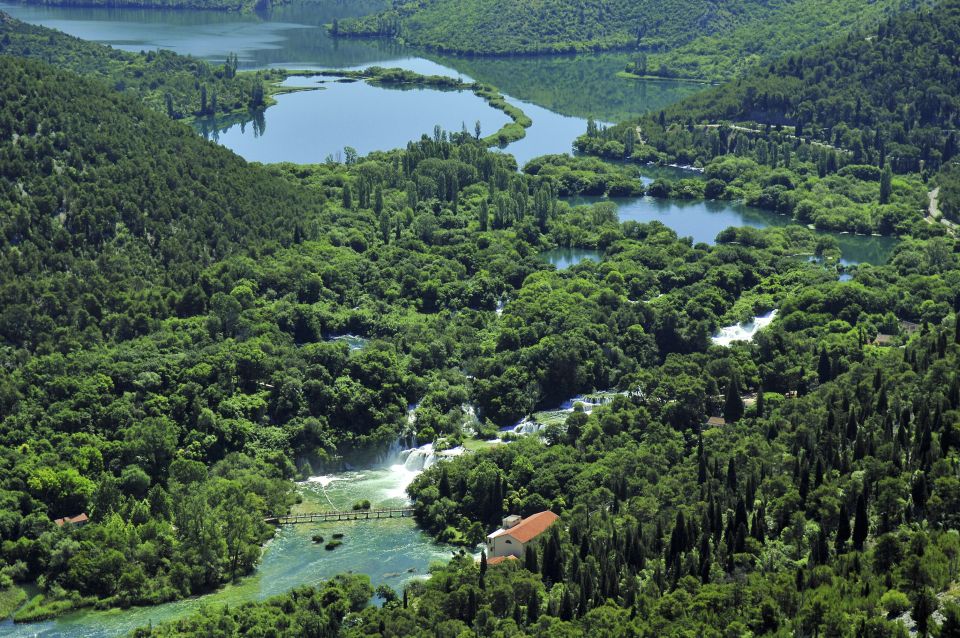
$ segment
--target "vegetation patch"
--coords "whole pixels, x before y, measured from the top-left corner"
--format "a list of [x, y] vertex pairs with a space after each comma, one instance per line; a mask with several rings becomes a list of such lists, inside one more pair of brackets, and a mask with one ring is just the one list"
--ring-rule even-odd
[[27, 599], [27, 594], [22, 588], [11, 585], [0, 591], [0, 619], [5, 619], [10, 617]]

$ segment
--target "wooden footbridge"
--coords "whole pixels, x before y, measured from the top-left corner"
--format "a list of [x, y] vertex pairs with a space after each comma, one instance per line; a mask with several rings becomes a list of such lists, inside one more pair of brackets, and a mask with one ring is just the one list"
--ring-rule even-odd
[[413, 516], [414, 508], [409, 507], [405, 508], [389, 508], [343, 511], [327, 511], [310, 513], [275, 516], [269, 516], [263, 520], [267, 523], [277, 525], [364, 520], [381, 520]]

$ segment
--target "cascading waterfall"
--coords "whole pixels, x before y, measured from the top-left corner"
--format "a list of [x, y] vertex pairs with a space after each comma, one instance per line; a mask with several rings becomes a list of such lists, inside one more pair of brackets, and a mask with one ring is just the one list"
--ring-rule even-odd
[[765, 314], [757, 316], [750, 321], [734, 325], [721, 328], [717, 335], [713, 336], [711, 339], [714, 344], [726, 347], [731, 345], [735, 341], [751, 341], [758, 332], [771, 323], [776, 316], [778, 310], [773, 310]]
[[532, 420], [528, 417], [526, 417], [512, 427], [507, 427], [506, 431], [514, 433], [518, 435], [528, 435], [537, 433], [544, 427], [539, 422]]

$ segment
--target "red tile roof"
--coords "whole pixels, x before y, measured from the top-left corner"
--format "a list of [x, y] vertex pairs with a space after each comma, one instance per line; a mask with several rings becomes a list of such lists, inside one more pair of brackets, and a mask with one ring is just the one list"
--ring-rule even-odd
[[86, 513], [82, 513], [72, 517], [67, 517], [55, 519], [54, 522], [57, 526], [61, 527], [67, 523], [72, 524], [79, 524], [88, 522], [88, 517]]
[[534, 514], [522, 520], [514, 526], [505, 530], [501, 529], [491, 534], [488, 538], [497, 537], [504, 535], [509, 535], [521, 543], [525, 543], [537, 537], [559, 518], [556, 514], [549, 510]]
[[518, 560], [516, 556], [512, 555], [506, 555], [508, 556], [503, 556], [491, 558], [487, 561], [488, 566], [496, 565], [508, 560]]

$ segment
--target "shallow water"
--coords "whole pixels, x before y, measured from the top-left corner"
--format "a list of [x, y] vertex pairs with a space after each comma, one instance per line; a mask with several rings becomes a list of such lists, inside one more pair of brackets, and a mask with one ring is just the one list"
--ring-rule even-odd
[[[433, 542], [427, 534], [417, 528], [412, 517], [374, 521], [347, 521], [283, 526], [267, 545], [255, 575], [212, 594], [157, 606], [120, 610], [77, 612], [49, 622], [15, 625], [8, 620], [0, 624], [0, 636], [22, 638], [34, 636], [77, 638], [106, 638], [123, 635], [139, 627], [171, 620], [188, 615], [204, 605], [219, 604], [235, 605], [280, 594], [300, 585], [317, 584], [337, 574], [349, 572], [368, 574], [374, 586], [385, 584], [399, 591], [409, 580], [426, 577], [429, 564], [451, 557], [452, 548]], [[403, 462], [410, 452], [398, 452], [391, 464], [384, 467], [319, 476], [298, 484], [303, 500], [297, 512], [349, 510], [358, 500], [369, 499], [373, 507], [401, 506], [409, 502], [404, 491], [426, 463], [410, 470]], [[330, 552], [312, 541], [312, 535], [319, 534], [329, 538], [335, 533], [344, 533], [343, 544]]]
[[435, 124], [446, 130], [459, 131], [465, 125], [471, 132], [477, 120], [485, 131], [495, 131], [510, 120], [503, 112], [491, 108], [471, 91], [444, 91], [426, 88], [386, 89], [361, 82], [340, 82], [315, 78], [294, 77], [285, 82], [287, 86], [312, 87], [320, 89], [277, 96], [277, 105], [265, 110], [262, 125], [232, 124], [221, 130], [204, 131], [208, 139], [213, 139], [246, 158], [266, 163], [286, 162], [319, 163], [329, 158], [342, 162], [345, 147], [352, 147], [361, 155], [405, 146], [409, 140], [432, 134]]

